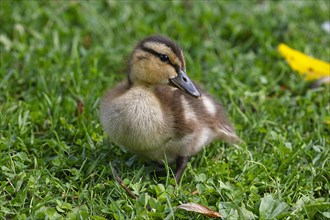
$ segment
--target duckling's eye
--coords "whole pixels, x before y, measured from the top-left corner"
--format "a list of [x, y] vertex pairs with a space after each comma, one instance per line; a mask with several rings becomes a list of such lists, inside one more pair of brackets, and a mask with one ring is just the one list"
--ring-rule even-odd
[[169, 57], [167, 55], [163, 54], [162, 53], [159, 57], [161, 61], [166, 62], [170, 61], [169, 60]]

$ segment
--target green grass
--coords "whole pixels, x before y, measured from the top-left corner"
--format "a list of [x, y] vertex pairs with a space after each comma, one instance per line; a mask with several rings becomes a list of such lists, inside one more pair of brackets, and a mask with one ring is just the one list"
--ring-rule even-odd
[[[293, 48], [323, 60], [330, 62], [330, 38], [320, 25], [329, 18], [330, 1], [210, 1], [206, 2], [192, 1], [125, 2], [105, 1], [13, 1], [1, 0], [0, 5], [0, 49], [1, 53], [0, 82], [0, 219], [202, 219], [207, 217], [175, 208], [180, 204], [190, 202], [202, 204], [218, 211], [228, 219], [326, 219], [330, 217], [330, 127], [325, 122], [329, 116], [330, 84], [313, 89], [287, 65], [276, 49], [279, 43], [284, 42]], [[188, 75], [224, 104], [240, 136], [247, 143], [240, 146], [234, 146], [216, 142], [191, 159], [180, 186], [176, 187], [170, 170], [165, 176], [154, 176], [154, 165], [142, 163], [113, 144], [102, 131], [98, 116], [98, 107], [100, 98], [107, 88], [111, 87], [123, 79], [129, 53], [139, 40], [154, 33], [164, 34], [178, 41], [184, 50], [187, 61]], [[133, 201], [114, 179], [110, 167], [110, 163], [139, 199]], [[78, 100], [84, 104], [83, 111], [79, 113]]]

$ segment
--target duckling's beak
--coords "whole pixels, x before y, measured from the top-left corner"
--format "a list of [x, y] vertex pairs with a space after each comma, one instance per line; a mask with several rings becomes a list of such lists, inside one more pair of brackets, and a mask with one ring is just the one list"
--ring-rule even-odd
[[192, 95], [193, 97], [198, 98], [201, 96], [200, 92], [198, 91], [193, 83], [184, 71], [180, 69], [176, 77], [170, 79], [170, 82], [183, 91], [184, 91], [188, 94]]

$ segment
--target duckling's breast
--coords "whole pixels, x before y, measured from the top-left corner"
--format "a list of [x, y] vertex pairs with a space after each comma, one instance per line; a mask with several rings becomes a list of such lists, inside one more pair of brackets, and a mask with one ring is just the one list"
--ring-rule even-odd
[[110, 139], [119, 145], [134, 153], [142, 155], [147, 155], [148, 159], [152, 159], [155, 160], [163, 150], [162, 149], [171, 136], [170, 125], [167, 124], [159, 101], [152, 91], [144, 88], [137, 87], [133, 87], [118, 97], [114, 97], [110, 100], [106, 99], [102, 101], [100, 113], [101, 113], [101, 121], [105, 131], [108, 135]]

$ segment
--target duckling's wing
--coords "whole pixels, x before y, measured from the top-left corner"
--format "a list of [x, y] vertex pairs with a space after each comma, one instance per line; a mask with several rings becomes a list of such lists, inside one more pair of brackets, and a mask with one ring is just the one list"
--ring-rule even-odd
[[160, 100], [163, 106], [164, 115], [170, 120], [174, 120], [172, 122], [174, 128], [174, 132], [177, 137], [183, 137], [193, 133], [195, 131], [204, 129], [210, 131], [208, 136], [212, 136], [212, 139], [219, 139], [226, 142], [233, 143], [239, 143], [240, 139], [236, 134], [235, 130], [229, 120], [223, 107], [211, 96], [199, 88], [202, 95], [201, 98], [195, 98], [176, 88], [166, 85], [162, 86], [157, 86], [156, 90], [156, 94]]
[[241, 142], [240, 138], [238, 137], [234, 128], [228, 117], [226, 112], [222, 105], [213, 97], [207, 93], [203, 91], [201, 100], [195, 100], [188, 97], [186, 98], [190, 100], [192, 106], [197, 106], [193, 108], [196, 113], [201, 116], [201, 121], [210, 126], [217, 134], [217, 138], [228, 143], [237, 144]]

